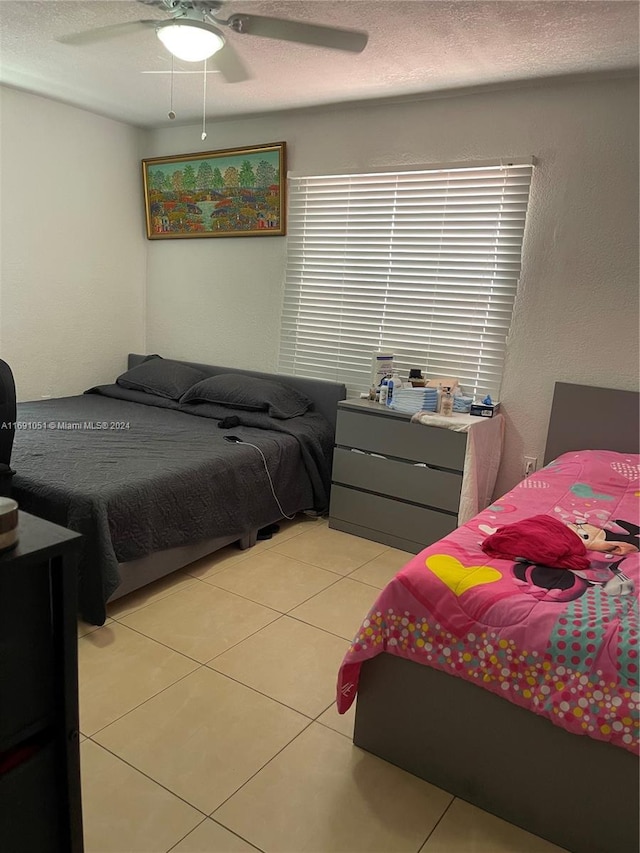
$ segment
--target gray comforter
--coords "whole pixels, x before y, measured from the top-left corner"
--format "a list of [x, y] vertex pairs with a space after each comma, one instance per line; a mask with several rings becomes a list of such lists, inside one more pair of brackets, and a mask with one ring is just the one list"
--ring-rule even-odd
[[[80, 612], [88, 622], [103, 624], [106, 602], [120, 582], [118, 563], [134, 560], [158, 551], [210, 538], [243, 534], [280, 518], [260, 454], [253, 448], [223, 440], [230, 433], [258, 446], [265, 456], [279, 501], [287, 514], [305, 509], [326, 510], [329, 489], [332, 431], [326, 420], [314, 412], [282, 422], [262, 413], [239, 411], [209, 404], [192, 404], [181, 411], [179, 403], [111, 385], [94, 389], [81, 396], [20, 404], [12, 467], [16, 470], [12, 491], [21, 508], [77, 531], [85, 536], [79, 570]], [[230, 429], [218, 429], [219, 419], [235, 416], [239, 422]]]

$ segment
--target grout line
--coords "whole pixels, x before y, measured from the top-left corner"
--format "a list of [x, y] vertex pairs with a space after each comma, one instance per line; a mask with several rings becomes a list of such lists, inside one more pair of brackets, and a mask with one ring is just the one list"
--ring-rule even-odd
[[286, 615], [302, 623], [318, 629], [340, 639], [344, 642], [349, 644], [350, 647], [353, 642], [355, 634], [349, 639], [325, 628], [322, 628], [297, 616], [293, 615], [292, 612], [284, 615]]
[[205, 817], [202, 821], [199, 822], [196, 826], [191, 829], [183, 836], [174, 843], [171, 847], [167, 849], [166, 853], [172, 853], [170, 852], [189, 835], [193, 832], [204, 823], [209, 818]]
[[[293, 615], [293, 611], [302, 605], [307, 603], [317, 596], [321, 595], [333, 587], [342, 580], [348, 579], [362, 586], [380, 591], [382, 589], [366, 582], [343, 575], [338, 575], [334, 572], [336, 578], [327, 586], [298, 603], [288, 610], [284, 611], [277, 610], [274, 606], [265, 604], [235, 591], [219, 586], [208, 580], [203, 580], [196, 578], [195, 580], [206, 583], [207, 587], [217, 589], [257, 605], [278, 614], [277, 617], [256, 631], [225, 649], [208, 660], [203, 663], [207, 664], [217, 657], [254, 635], [264, 628], [278, 620], [282, 616], [286, 615], [297, 620], [330, 634], [338, 637], [346, 642], [351, 643], [354, 637], [347, 638], [312, 623], [306, 622], [305, 620]], [[180, 651], [153, 637], [145, 633], [126, 622], [121, 622], [118, 617], [110, 617], [114, 621], [160, 644], [171, 650], [199, 663], [204, 662], [192, 657], [184, 652]], [[139, 611], [124, 614], [123, 619], [129, 616], [133, 615]], [[166, 596], [162, 599], [158, 599], [158, 601], [167, 599], [170, 596]], [[305, 565], [313, 565], [306, 562]], [[315, 565], [314, 568], [322, 568]], [[177, 593], [183, 590], [176, 590]], [[191, 586], [186, 588], [190, 590]], [[153, 605], [158, 602], [152, 602]], [[288, 558], [291, 559], [298, 559], [296, 558]], [[357, 569], [352, 570], [356, 571]]]
[[[347, 577], [350, 572], [344, 573], [329, 568], [325, 566], [320, 566], [311, 562], [303, 557], [291, 557], [290, 555], [279, 552], [275, 545], [271, 550], [281, 556], [291, 559], [295, 559], [306, 565], [312, 566], [315, 568], [319, 568], [332, 573], [338, 575], [342, 578]], [[362, 566], [357, 566], [350, 571], [355, 571]], [[362, 565], [366, 565], [365, 561]]]
[[[318, 595], [323, 593], [344, 578], [336, 576], [335, 580], [332, 580], [327, 586], [311, 595], [307, 598], [297, 603], [287, 610], [277, 610], [280, 614], [285, 615], [289, 614], [290, 612]], [[252, 602], [271, 609], [277, 609], [271, 605], [267, 605], [260, 601], [250, 598], [246, 595], [233, 591], [221, 586], [217, 586], [210, 581], [205, 581], [210, 586], [216, 586], [216, 588], [226, 591]], [[309, 566], [311, 564], [304, 564], [305, 566]]]
[[275, 698], [255, 688], [224, 672], [219, 671], [212, 666], [205, 664], [205, 668], [229, 680], [266, 698], [295, 713], [304, 717], [311, 722], [315, 721], [315, 718], [304, 712], [287, 704], [281, 700]]
[[87, 739], [92, 739], [107, 728], [127, 716], [134, 711], [141, 707], [152, 699], [160, 695], [186, 678], [194, 674], [200, 669], [204, 667], [204, 664], [199, 664], [199, 666], [184, 675], [180, 677], [157, 692], [148, 697], [133, 707], [118, 716], [113, 720], [95, 731], [90, 735], [83, 733]]
[[[204, 662], [192, 657], [186, 653], [178, 650], [159, 640], [145, 633], [141, 630], [125, 622], [121, 622], [114, 617], [110, 617], [117, 623], [167, 648], [172, 651], [190, 659], [199, 664], [206, 664], [258, 633], [264, 628], [273, 623], [283, 616], [288, 616], [299, 621], [337, 637], [351, 644], [355, 635], [356, 628], [353, 635], [349, 638], [345, 637], [327, 629], [306, 621], [298, 616], [294, 615], [293, 611], [335, 586], [342, 580], [347, 579], [346, 577], [340, 576], [328, 586], [314, 594], [287, 611], [280, 611], [270, 606], [261, 603], [235, 592], [207, 583], [207, 587], [220, 590], [257, 605], [278, 614], [276, 618], [265, 624], [248, 636], [243, 638]], [[354, 579], [348, 578], [354, 582], [370, 589], [377, 589], [380, 593], [380, 589], [364, 582]]]
[[[206, 665], [207, 661], [202, 661], [195, 658], [183, 651], [179, 651], [166, 643], [159, 640], [145, 633], [140, 629], [129, 624], [118, 620], [114, 620], [119, 624], [156, 643], [201, 665]], [[276, 621], [285, 614], [265, 605], [257, 605], [277, 615], [275, 617], [248, 636], [243, 638], [217, 654], [214, 658], [224, 653], [255, 634], [263, 628]], [[250, 599], [249, 599], [218, 587], [213, 587], [215, 589], [235, 596], [253, 604], [258, 604]], [[207, 588], [211, 589], [213, 584], [207, 584]], [[213, 657], [208, 660], [213, 660]]]
[[[451, 799], [449, 803], [446, 807], [433, 827], [419, 847], [416, 853], [420, 853], [427, 843], [433, 834], [440, 823], [444, 818], [448, 811], [450, 809], [456, 798], [455, 796], [451, 795]], [[430, 851], [425, 851], [425, 853], [430, 853]], [[433, 853], [436, 853], [435, 849]]]
[[[114, 620], [117, 624], [127, 629], [132, 631], [142, 637], [167, 649], [175, 654], [177, 654], [201, 666], [205, 664], [204, 663], [183, 652], [179, 651], [171, 646], [142, 632], [142, 631], [128, 624], [115, 619]], [[100, 626], [103, 628], [108, 626]]]
[[331, 704], [327, 706], [314, 718], [314, 722], [319, 722], [319, 717], [322, 716], [325, 712], [331, 708], [334, 703], [333, 701]]
[[[125, 764], [174, 796], [185, 803], [193, 809], [203, 815], [204, 818], [210, 818], [224, 828], [233, 833], [233, 831], [219, 821], [213, 818], [213, 814], [219, 810], [229, 799], [234, 796], [259, 773], [313, 724], [315, 721], [307, 717], [308, 724], [289, 741], [285, 744], [270, 758], [261, 766], [235, 790], [219, 804], [215, 807], [211, 813], [205, 813], [197, 806], [190, 802], [144, 771], [134, 765], [128, 760], [98, 741], [94, 741], [92, 737], [88, 739], [97, 746], [103, 749]], [[243, 838], [247, 843], [252, 844], [252, 843]], [[193, 827], [192, 831], [197, 827]], [[203, 822], [202, 820], [198, 826]]]
[[[263, 765], [244, 782], [240, 786], [212, 811], [209, 816], [214, 820], [213, 815], [233, 797], [237, 794], [254, 778], [298, 738], [314, 724], [314, 720], [310, 719], [309, 720], [308, 724], [286, 744], [282, 747]], [[228, 828], [217, 819], [217, 822], [225, 828]]]
[[191, 808], [202, 815], [205, 819], [210, 816], [192, 803], [191, 803], [159, 781], [153, 778], [147, 773], [134, 765], [128, 760], [122, 756], [114, 752], [108, 747], [103, 744], [93, 740], [93, 738], [87, 738], [97, 746], [104, 750], [118, 760], [122, 762], [172, 795], [183, 802]]
[[[194, 674], [201, 669], [206, 669], [230, 680], [245, 688], [254, 692], [311, 721], [317, 719], [302, 711], [287, 704], [228, 674], [220, 671], [209, 665], [209, 664], [230, 649], [227, 649], [206, 663], [201, 663], [193, 670], [180, 677], [173, 682], [147, 698], [133, 707], [121, 714], [113, 720], [95, 731], [90, 736], [83, 733], [87, 739], [91, 739], [145, 704], [168, 690], [183, 680]], [[331, 705], [328, 705], [319, 713], [322, 714]], [[234, 645], [239, 645], [243, 640]]]
[[252, 634], [239, 641], [213, 657], [204, 664], [207, 666], [218, 658], [237, 646], [254, 637], [266, 628], [272, 626], [283, 617], [287, 617], [327, 634], [332, 637], [337, 637], [347, 644], [345, 648], [345, 655], [354, 639], [348, 639], [344, 637], [319, 626], [305, 621], [295, 616], [290, 612], [280, 613], [279, 617], [256, 631]]
[[192, 833], [205, 823], [210, 821], [247, 844], [248, 844], [261, 853], [264, 853], [261, 848], [257, 847], [236, 832], [224, 826], [209, 816], [205, 816], [203, 820], [194, 827], [181, 838], [172, 845], [165, 853], [170, 853], [183, 841]]
[[353, 740], [353, 735], [349, 735], [330, 726], [326, 723], [322, 722], [320, 718], [332, 707], [335, 705], [335, 697], [333, 702], [322, 711], [320, 713], [313, 721], [317, 723], [334, 732], [342, 735], [352, 742]]
[[206, 661], [203, 665], [207, 666], [215, 660], [223, 655], [230, 650], [235, 648], [258, 634], [263, 630], [279, 621], [285, 614], [275, 610], [279, 614], [276, 618], [247, 636], [229, 646], [222, 651], [217, 653]]
[[[189, 564], [181, 570], [196, 580], [203, 581], [208, 577], [212, 577], [216, 574], [226, 570], [238, 564], [245, 562], [245, 560], [259, 552], [253, 552], [251, 548], [239, 551], [239, 554], [233, 556], [226, 565], [224, 561], [220, 563], [220, 565], [212, 569], [205, 575], [199, 576], [191, 574], [188, 570], [190, 564]], [[212, 552], [211, 556], [215, 554], [220, 552]]]
[[318, 719], [314, 720], [317, 724], [322, 726], [327, 729], [327, 730], [344, 737], [351, 743], [353, 743], [353, 736], [344, 733], [334, 728], [323, 722]]
[[[243, 687], [264, 697], [299, 715], [307, 721], [303, 728], [289, 741], [285, 744], [221, 803], [209, 814], [205, 813], [197, 806], [190, 802], [170, 788], [135, 765], [128, 759], [94, 738], [98, 734], [116, 722], [159, 695], [190, 675], [194, 674], [197, 670], [187, 674], [148, 699], [91, 735], [85, 738], [90, 741], [170, 793], [204, 816], [213, 820], [229, 832], [239, 835], [211, 816], [229, 799], [237, 793], [276, 757], [315, 722], [317, 718], [312, 718], [297, 709], [291, 707], [227, 675], [202, 664], [198, 669], [206, 668], [223, 677], [227, 678]], [[247, 839], [237, 836], [260, 851], [261, 849]], [[342, 734], [322, 724], [324, 728], [338, 734]], [[322, 715], [331, 705], [327, 705], [318, 716]], [[188, 832], [192, 832], [205, 821], [201, 821], [198, 825]], [[185, 836], [175, 843], [171, 849], [177, 845]]]
[[334, 586], [339, 583], [342, 578], [338, 578], [330, 583], [324, 588], [315, 593], [297, 604], [293, 607], [286, 611], [286, 615], [291, 614], [293, 610], [294, 610], [310, 601], [317, 596], [325, 592], [330, 589]]
[[226, 831], [231, 833], [261, 853], [266, 853], [262, 848], [240, 835], [235, 831], [224, 825], [210, 815], [209, 815], [208, 819]]
[[[181, 569], [176, 571], [175, 574], [181, 573], [186, 574], [193, 583], [182, 584], [173, 588], [168, 588], [166, 594], [140, 605], [141, 606], [116, 615], [107, 613], [108, 617], [113, 620], [117, 621], [138, 612], [171, 596], [191, 587], [200, 579], [186, 573]], [[133, 590], [131, 594], [134, 595], [141, 590], [147, 587], [141, 587], [137, 590]], [[115, 601], [123, 601], [128, 596], [123, 596], [122, 598]], [[152, 586], [153, 584], [147, 585]]]

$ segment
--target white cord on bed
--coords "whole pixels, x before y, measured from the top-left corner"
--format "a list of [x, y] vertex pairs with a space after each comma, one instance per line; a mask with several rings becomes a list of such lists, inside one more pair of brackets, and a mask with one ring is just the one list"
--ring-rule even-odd
[[271, 491], [281, 513], [284, 518], [291, 520], [295, 518], [295, 514], [290, 516], [285, 513], [276, 494], [271, 476], [269, 472], [266, 459], [261, 449], [255, 445], [245, 441], [239, 440], [234, 442], [234, 443], [246, 445], [254, 448], [260, 453], [269, 482]]

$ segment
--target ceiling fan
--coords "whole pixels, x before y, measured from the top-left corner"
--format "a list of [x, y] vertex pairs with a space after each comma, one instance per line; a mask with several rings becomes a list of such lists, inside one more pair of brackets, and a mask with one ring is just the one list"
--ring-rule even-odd
[[234, 83], [250, 79], [250, 74], [229, 40], [225, 36], [221, 28], [227, 28], [240, 35], [251, 35], [359, 53], [364, 50], [368, 39], [367, 33], [355, 30], [324, 26], [286, 19], [237, 12], [226, 19], [217, 16], [223, 5], [223, 0], [137, 0], [145, 5], [158, 7], [170, 15], [167, 19], [141, 20], [106, 26], [60, 37], [58, 41], [69, 44], [83, 45], [143, 30], [155, 30], [157, 36], [171, 54], [186, 61], [195, 62], [210, 58], [227, 82]]

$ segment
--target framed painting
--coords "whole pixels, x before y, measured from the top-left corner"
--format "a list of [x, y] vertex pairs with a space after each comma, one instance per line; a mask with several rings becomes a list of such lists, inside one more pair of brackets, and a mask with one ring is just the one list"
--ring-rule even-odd
[[286, 234], [285, 178], [286, 174], [285, 156], [287, 144], [281, 142], [274, 144], [142, 160], [147, 236], [149, 240], [207, 237], [265, 236], [282, 236]]

